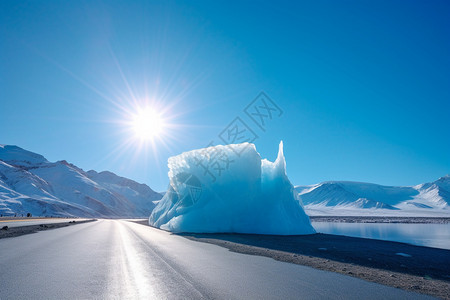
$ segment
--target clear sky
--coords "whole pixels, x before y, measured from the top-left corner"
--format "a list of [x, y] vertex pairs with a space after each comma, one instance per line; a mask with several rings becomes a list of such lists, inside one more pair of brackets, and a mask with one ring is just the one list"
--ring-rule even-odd
[[[220, 142], [219, 135], [237, 116], [259, 137], [254, 141], [263, 158], [275, 159], [279, 141], [284, 141], [288, 175], [295, 186], [330, 180], [364, 181], [392, 185], [411, 185], [434, 180], [450, 172], [450, 1], [143, 1], [18, 1], [2, 0], [0, 4], [0, 144], [13, 144], [41, 154], [51, 161], [66, 160], [86, 170], [108, 170], [146, 184], [158, 191], [165, 190], [167, 183], [167, 158], [185, 151], [206, 146], [210, 141]], [[137, 108], [151, 106], [164, 120], [166, 127], [161, 135], [145, 144], [130, 131], [130, 121]], [[282, 111], [266, 121], [264, 131], [243, 111], [263, 90]]]

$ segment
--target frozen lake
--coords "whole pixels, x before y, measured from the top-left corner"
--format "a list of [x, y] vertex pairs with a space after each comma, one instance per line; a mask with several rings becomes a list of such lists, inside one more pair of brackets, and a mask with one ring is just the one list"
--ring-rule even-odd
[[450, 224], [416, 224], [394, 223], [353, 223], [331, 222], [312, 222], [313, 227], [315, 228], [318, 233], [323, 233], [350, 236], [401, 242], [417, 245], [437, 248], [448, 249], [450, 250]]

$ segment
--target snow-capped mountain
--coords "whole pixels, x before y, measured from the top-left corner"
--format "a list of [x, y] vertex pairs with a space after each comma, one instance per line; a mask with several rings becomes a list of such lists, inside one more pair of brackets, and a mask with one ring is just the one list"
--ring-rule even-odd
[[29, 212], [37, 216], [69, 216], [92, 217], [148, 217], [155, 205], [153, 201], [161, 199], [162, 195], [154, 191], [146, 185], [116, 175], [107, 171], [98, 173], [92, 170], [87, 172], [65, 161], [50, 162], [41, 155], [28, 151], [16, 146], [0, 145], [0, 214], [4, 215], [25, 214]]
[[450, 215], [450, 176], [446, 175], [431, 183], [426, 183], [415, 186], [400, 187], [394, 186], [384, 186], [370, 183], [366, 183], [342, 181], [333, 181], [307, 186], [296, 186], [296, 189], [299, 194], [308, 213], [314, 215], [327, 215], [334, 214], [338, 215], [347, 214], [358, 214], [377, 213], [393, 215], [405, 214], [424, 215], [434, 214], [445, 215]]

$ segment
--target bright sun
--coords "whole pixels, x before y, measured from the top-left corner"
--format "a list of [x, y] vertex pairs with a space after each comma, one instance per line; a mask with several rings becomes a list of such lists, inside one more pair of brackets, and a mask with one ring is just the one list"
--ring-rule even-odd
[[136, 137], [142, 140], [152, 140], [160, 136], [163, 132], [165, 125], [163, 120], [159, 114], [150, 108], [145, 108], [143, 109], [139, 109], [137, 113], [132, 117], [132, 128], [134, 132]]

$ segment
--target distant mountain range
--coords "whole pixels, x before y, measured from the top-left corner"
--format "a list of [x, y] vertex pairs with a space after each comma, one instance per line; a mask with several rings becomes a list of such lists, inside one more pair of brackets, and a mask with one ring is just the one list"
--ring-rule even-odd
[[154, 201], [161, 199], [162, 195], [154, 191], [145, 184], [140, 184], [132, 180], [121, 177], [107, 171], [98, 173], [92, 170], [86, 172], [76, 166], [65, 161], [50, 162], [41, 155], [28, 151], [16, 146], [0, 145], [0, 215], [17, 215], [30, 213], [35, 216], [68, 216], [91, 217], [148, 217], [155, 206]]
[[[35, 216], [66, 216], [119, 218], [148, 217], [155, 206], [156, 202], [162, 198], [162, 193], [157, 193], [147, 186], [109, 172], [84, 171], [76, 166], [65, 161], [50, 162], [41, 155], [28, 151], [16, 146], [0, 145], [0, 216], [31, 213]], [[433, 182], [404, 187], [386, 186], [368, 183], [341, 181], [332, 181], [306, 186], [295, 186], [309, 215], [381, 215], [450, 216], [450, 176], [447, 175]]]
[[368, 183], [341, 181], [330, 181], [308, 186], [297, 186], [295, 187], [301, 198], [308, 214], [313, 215], [345, 215], [373, 214], [396, 215], [446, 215], [450, 216], [450, 176], [446, 175], [433, 182], [410, 186], [403, 187], [397, 186], [386, 186]]

